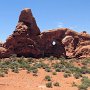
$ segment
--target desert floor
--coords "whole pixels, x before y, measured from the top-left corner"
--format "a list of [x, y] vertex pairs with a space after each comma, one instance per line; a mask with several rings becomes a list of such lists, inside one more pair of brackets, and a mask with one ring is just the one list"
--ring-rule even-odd
[[[67, 78], [66, 78], [63, 76], [64, 72], [58, 72], [56, 73], [58, 74], [54, 75], [51, 73], [55, 70], [51, 69], [53, 70], [49, 72], [46, 72], [43, 68], [39, 68], [38, 71], [38, 72], [35, 76], [32, 72], [28, 73], [27, 74], [27, 70], [21, 69], [20, 68], [19, 73], [12, 72], [11, 68], [10, 70], [9, 68], [8, 73], [7, 75], [6, 73], [4, 77], [0, 77], [0, 90], [78, 90], [78, 88], [74, 86], [72, 86], [73, 82], [77, 84], [77, 85], [81, 84], [81, 77], [78, 79], [74, 78], [76, 77], [71, 76]], [[49, 82], [45, 80], [45, 76], [47, 75], [51, 77], [51, 81], [52, 83], [59, 82], [60, 86], [54, 86], [53, 84], [52, 88], [50, 88], [46, 87], [46, 83]], [[81, 67], [82, 65], [80, 62], [76, 61], [72, 63], [74, 64], [74, 65], [78, 67]], [[48, 63], [56, 63], [59, 61], [52, 60], [54, 61], [50, 62], [47, 60], [43, 60], [43, 62]], [[88, 76], [88, 78], [90, 78], [90, 74], [84, 74], [84, 76]], [[90, 90], [90, 88], [87, 89]]]

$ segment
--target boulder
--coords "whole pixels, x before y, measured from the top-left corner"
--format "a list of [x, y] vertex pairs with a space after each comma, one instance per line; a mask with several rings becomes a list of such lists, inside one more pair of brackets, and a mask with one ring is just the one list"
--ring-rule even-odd
[[86, 57], [90, 57], [90, 45], [86, 45], [86, 46], [79, 47], [75, 50], [74, 55], [76, 58]]
[[75, 39], [71, 36], [68, 35], [66, 36], [62, 39], [62, 43], [65, 45], [68, 45]]

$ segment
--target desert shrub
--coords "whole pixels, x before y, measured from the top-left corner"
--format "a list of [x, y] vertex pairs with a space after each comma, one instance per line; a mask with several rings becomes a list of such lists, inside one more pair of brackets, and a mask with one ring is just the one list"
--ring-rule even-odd
[[90, 68], [88, 68], [87, 71], [88, 74], [90, 74]]
[[38, 76], [38, 74], [37, 73], [33, 73], [33, 76]]
[[65, 68], [62, 68], [61, 71], [64, 72], [66, 71]]
[[86, 73], [90, 74], [90, 68], [87, 68], [86, 66], [82, 66], [84, 67], [81, 67], [81, 72], [82, 74], [86, 74]]
[[48, 82], [47, 84], [46, 82], [46, 87], [51, 88], [52, 88], [52, 82]]
[[33, 73], [37, 73], [38, 71], [38, 69], [36, 69], [32, 70]]
[[21, 68], [26, 69], [24, 68], [29, 68], [30, 66], [28, 62], [24, 60], [20, 60], [22, 59], [18, 60], [19, 66]]
[[27, 73], [33, 72], [31, 73], [37, 73], [38, 71], [37, 67], [33, 66], [31, 66], [27, 68]]
[[50, 56], [48, 59], [52, 61], [53, 59], [54, 61], [54, 56]]
[[77, 72], [77, 68], [73, 66], [74, 67], [72, 67], [68, 69], [72, 72], [70, 73], [74, 73]]
[[4, 74], [8, 74], [9, 64], [9, 62], [8, 64], [5, 60], [5, 62], [3, 61], [1, 62], [0, 63], [0, 72], [2, 73], [3, 71]]
[[71, 63], [62, 61], [61, 64], [62, 62], [62, 66], [63, 65], [67, 68], [72, 68], [73, 67], [73, 63], [72, 65]]
[[75, 66], [72, 67], [68, 69], [73, 73], [82, 73], [82, 72], [81, 68], [77, 67], [73, 67]]
[[88, 87], [90, 87], [90, 79], [87, 77], [83, 77], [81, 80], [82, 84], [81, 82], [81, 85], [78, 86], [78, 89], [81, 90], [87, 90]]
[[83, 66], [84, 65], [87, 65], [88, 64], [87, 61], [82, 61]]
[[4, 70], [4, 73], [7, 74], [8, 74], [8, 70]]
[[55, 68], [59, 68], [60, 66], [60, 64], [58, 63], [56, 63], [52, 66]]
[[4, 77], [5, 75], [5, 73], [1, 71], [0, 72], [0, 77]]
[[56, 82], [52, 85], [56, 86], [60, 86], [59, 82]]
[[52, 72], [53, 75], [57, 75], [57, 73], [56, 72]]
[[83, 76], [82, 75], [81, 73], [74, 73], [73, 76], [77, 79], [78, 79]]
[[2, 62], [2, 65], [8, 66], [11, 62], [9, 61], [6, 61]]
[[90, 86], [90, 79], [88, 77], [84, 77], [81, 79], [82, 83], [83, 84], [87, 84], [85, 85]]
[[55, 71], [57, 72], [61, 72], [61, 69], [60, 68], [56, 68]]
[[4, 68], [2, 69], [5, 74], [8, 74], [8, 68]]
[[31, 71], [31, 67], [28, 67], [27, 69], [27, 73], [30, 73]]
[[12, 69], [12, 72], [19, 73], [19, 69], [20, 68], [16, 67]]
[[51, 72], [52, 71], [50, 67], [46, 68], [45, 69], [46, 72]]
[[17, 54], [12, 54], [9, 58], [14, 61], [16, 60], [17, 56]]
[[47, 75], [46, 77], [45, 75], [45, 80], [50, 81], [51, 81], [51, 77]]
[[85, 58], [82, 62], [83, 65], [87, 65], [90, 64], [90, 58]]
[[12, 61], [9, 66], [9, 68], [13, 69], [12, 70], [12, 72], [19, 73], [19, 63], [16, 61]]
[[72, 84], [72, 87], [76, 87], [77, 85], [74, 81]]
[[42, 66], [42, 64], [40, 63], [35, 63], [34, 66], [38, 68], [41, 68]]
[[28, 57], [30, 58], [27, 58], [27, 61], [30, 63], [28, 64], [32, 64], [34, 61], [32, 57]]
[[13, 61], [9, 64], [9, 68], [13, 69], [17, 67], [19, 67], [19, 63], [17, 61]]
[[66, 78], [70, 77], [72, 75], [69, 73], [64, 73], [63, 77], [64, 76]]
[[66, 60], [65, 57], [62, 56], [58, 59], [61, 60]]
[[9, 62], [5, 62], [4, 61], [0, 62], [0, 68], [3, 68], [1, 69], [5, 68], [4, 69], [7, 68], [8, 68], [10, 63]]
[[64, 66], [60, 64], [62, 63], [55, 63], [53, 66], [54, 69], [59, 68], [63, 68]]
[[69, 69], [65, 69], [65, 73], [70, 73], [71, 75], [71, 71]]
[[48, 68], [49, 68], [49, 65], [42, 62], [41, 62], [37, 64], [37, 67], [40, 68], [42, 67], [43, 69]]
[[86, 86], [88, 85], [82, 84], [78, 86], [78, 90], [87, 90], [88, 87]]

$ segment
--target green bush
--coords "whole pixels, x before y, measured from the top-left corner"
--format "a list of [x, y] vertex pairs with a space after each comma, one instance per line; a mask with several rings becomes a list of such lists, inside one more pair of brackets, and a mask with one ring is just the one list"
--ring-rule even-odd
[[38, 74], [37, 73], [33, 73], [33, 76], [38, 76]]
[[52, 82], [48, 82], [47, 84], [46, 82], [46, 87], [51, 88], [52, 88]]
[[31, 73], [37, 73], [38, 71], [37, 67], [33, 66], [32, 67], [28, 67], [27, 69], [27, 73], [33, 72]]
[[78, 86], [78, 89], [81, 90], [87, 90], [88, 87], [90, 87], [90, 79], [87, 77], [83, 77], [81, 80], [82, 84], [81, 82], [81, 85]]
[[32, 70], [33, 73], [37, 73], [38, 71], [38, 69], [36, 69]]
[[76, 73], [72, 75], [77, 79], [78, 79], [83, 76], [82, 75], [81, 73], [80, 73]]
[[84, 77], [81, 79], [82, 83], [83, 84], [87, 84], [85, 85], [90, 86], [90, 79], [88, 77]]
[[34, 61], [32, 57], [28, 57], [30, 58], [27, 58], [27, 60], [30, 64]]
[[57, 72], [61, 72], [61, 69], [60, 68], [56, 68], [55, 71]]
[[45, 80], [50, 81], [51, 81], [51, 77], [47, 75], [46, 77], [45, 75]]
[[67, 70], [66, 68], [65, 73], [70, 73], [71, 75], [71, 72], [68, 68]]
[[60, 86], [59, 82], [56, 82], [52, 85], [56, 86]]
[[12, 69], [12, 72], [19, 73], [19, 69], [20, 68], [16, 67]]
[[2, 69], [0, 70], [6, 74], [8, 74], [8, 68], [1, 68]]
[[78, 86], [78, 90], [87, 90], [88, 87], [86, 86], [88, 85], [82, 84]]
[[51, 60], [54, 60], [54, 56], [50, 56], [49, 59], [49, 60], [53, 61]]
[[34, 66], [38, 68], [41, 68], [42, 66], [42, 64], [40, 63], [36, 63]]
[[77, 85], [74, 81], [72, 84], [72, 87], [76, 87]]
[[25, 69], [30, 67], [29, 63], [27, 61], [23, 60], [20, 59], [19, 61], [18, 59], [19, 67]]
[[65, 60], [67, 59], [63, 56], [62, 56], [58, 59], [61, 60]]
[[50, 68], [47, 66], [49, 65], [42, 62], [40, 62], [38, 66], [40, 69], [42, 66], [43, 69], [48, 68]]
[[51, 72], [52, 71], [51, 68], [45, 68], [46, 73], [47, 72]]
[[56, 72], [52, 72], [53, 75], [57, 75], [57, 73]]
[[64, 76], [66, 78], [70, 77], [72, 75], [69, 73], [64, 73], [63, 77]]
[[61, 68], [61, 64], [60, 63], [56, 63], [53, 65], [54, 69], [59, 68]]
[[0, 77], [4, 77], [5, 75], [5, 73], [4, 72], [0, 72]]

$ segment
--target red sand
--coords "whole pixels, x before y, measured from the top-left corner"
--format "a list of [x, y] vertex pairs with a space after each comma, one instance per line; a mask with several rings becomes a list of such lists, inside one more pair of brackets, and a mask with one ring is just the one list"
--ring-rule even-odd
[[[57, 75], [51, 75], [53, 74], [49, 72], [49, 73], [44, 71], [43, 69], [40, 69], [38, 73], [38, 76], [33, 76], [32, 73], [28, 74], [27, 73], [25, 70], [23, 70], [18, 73], [9, 72], [9, 74], [8, 74], [4, 77], [0, 77], [0, 90], [78, 90], [77, 87], [72, 87], [72, 82], [80, 83], [80, 80], [76, 79], [72, 77], [66, 78], [63, 77], [63, 73], [59, 72], [61, 73], [57, 73]], [[47, 88], [45, 85], [47, 81], [44, 80], [44, 79], [46, 75], [50, 75], [52, 77], [52, 81], [53, 83], [58, 81], [60, 83], [60, 87], [56, 87], [54, 85], [53, 88]]]

